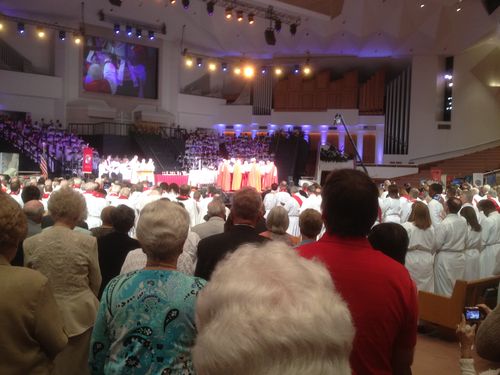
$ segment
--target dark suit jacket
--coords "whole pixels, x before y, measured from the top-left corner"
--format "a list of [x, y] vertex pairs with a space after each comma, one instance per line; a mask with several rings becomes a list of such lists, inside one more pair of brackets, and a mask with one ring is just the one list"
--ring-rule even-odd
[[104, 289], [110, 280], [120, 274], [120, 270], [129, 251], [136, 249], [141, 247], [138, 241], [129, 237], [126, 233], [120, 233], [114, 231], [97, 239], [98, 247], [99, 264], [101, 269], [102, 281], [99, 293], [99, 298], [100, 298]]
[[211, 275], [219, 261], [223, 259], [227, 254], [233, 252], [241, 245], [247, 243], [261, 243], [268, 240], [264, 237], [259, 235], [255, 229], [249, 226], [243, 225], [238, 225], [231, 227], [230, 231], [208, 237], [200, 241], [198, 245], [197, 257], [198, 257], [195, 273], [195, 276], [200, 277], [206, 280], [209, 280]]

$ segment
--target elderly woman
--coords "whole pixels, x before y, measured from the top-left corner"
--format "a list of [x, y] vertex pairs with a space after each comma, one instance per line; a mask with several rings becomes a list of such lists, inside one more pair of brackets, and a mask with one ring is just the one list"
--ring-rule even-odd
[[269, 213], [266, 220], [266, 226], [268, 230], [264, 232], [260, 233], [260, 235], [273, 240], [285, 242], [288, 246], [295, 246], [299, 243], [300, 239], [291, 235], [287, 233], [289, 222], [288, 212], [284, 208], [280, 206], [275, 206]]
[[207, 285], [199, 296], [196, 308], [196, 320], [199, 333], [193, 351], [193, 361], [197, 374], [206, 375], [236, 374], [241, 375], [278, 375], [327, 374], [346, 375], [351, 374], [349, 359], [354, 330], [348, 307], [336, 290], [327, 269], [319, 263], [302, 258], [282, 243], [274, 241], [260, 247], [245, 244], [218, 265]]
[[127, 373], [142, 374], [193, 374], [190, 350], [194, 343], [196, 332], [194, 317], [194, 311], [197, 294], [205, 284], [204, 280], [193, 277], [176, 271], [176, 263], [187, 237], [190, 220], [187, 211], [175, 203], [160, 200], [144, 206], [139, 219], [137, 229], [137, 237], [147, 258], [146, 268], [119, 276], [110, 281], [103, 293], [96, 323], [92, 336], [90, 354], [90, 366], [93, 374], [123, 374]]
[[101, 283], [101, 277], [98, 260], [97, 242], [94, 237], [73, 230], [78, 222], [85, 219], [86, 213], [86, 205], [84, 196], [68, 187], [64, 187], [52, 194], [48, 203], [48, 209], [54, 221], [54, 225], [46, 229], [39, 234], [25, 240], [23, 244], [25, 265], [39, 271], [48, 278], [56, 300], [64, 318], [65, 328], [69, 338], [68, 346], [58, 356], [55, 360], [54, 374], [88, 374], [88, 347], [92, 328], [94, 324], [99, 303], [96, 297]]
[[27, 228], [26, 219], [18, 203], [4, 193], [0, 192], [0, 298], [2, 302], [0, 306], [0, 329], [2, 333], [0, 337], [0, 366], [2, 374], [50, 374], [53, 358], [63, 349], [67, 342], [67, 337], [63, 330], [63, 321], [49, 286], [47, 278], [35, 271], [25, 268], [10, 266], [9, 262], [13, 259], [19, 244], [26, 234]]

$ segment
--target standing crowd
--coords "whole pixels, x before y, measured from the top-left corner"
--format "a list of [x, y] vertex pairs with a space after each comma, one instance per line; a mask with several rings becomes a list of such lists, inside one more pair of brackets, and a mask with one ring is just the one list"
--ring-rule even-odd
[[[427, 184], [419, 189], [401, 189], [388, 181], [381, 191], [366, 174], [351, 169], [332, 172], [323, 186], [314, 183], [297, 187], [274, 183], [263, 193], [246, 186], [227, 198], [215, 185], [202, 190], [185, 185], [115, 182], [105, 179], [0, 179], [0, 287], [1, 303], [0, 373], [5, 374], [185, 374], [215, 375], [230, 374], [254, 375], [261, 374], [411, 374], [418, 324], [417, 290], [427, 290], [449, 295], [457, 278], [476, 278], [500, 273], [500, 223], [494, 189], [484, 185], [479, 191], [465, 185], [459, 190], [447, 188], [444, 197], [440, 184]], [[498, 330], [500, 310], [495, 308], [483, 323], [489, 330], [478, 330], [478, 348], [492, 360], [500, 361], [500, 343], [492, 337]], [[470, 326], [463, 324], [463, 337], [470, 338]]]

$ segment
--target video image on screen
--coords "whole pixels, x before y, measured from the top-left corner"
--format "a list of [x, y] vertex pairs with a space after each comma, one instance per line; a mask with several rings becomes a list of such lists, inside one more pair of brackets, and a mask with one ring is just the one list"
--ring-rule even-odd
[[157, 99], [157, 80], [158, 48], [151, 47], [98, 37], [88, 36], [86, 39], [83, 57], [83, 89], [87, 92], [108, 94], [151, 99]]

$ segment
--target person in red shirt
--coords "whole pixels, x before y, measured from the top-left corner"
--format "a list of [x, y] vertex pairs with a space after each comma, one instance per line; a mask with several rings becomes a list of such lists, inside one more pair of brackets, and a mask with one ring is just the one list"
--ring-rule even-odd
[[410, 374], [416, 340], [418, 313], [416, 288], [405, 267], [382, 253], [373, 249], [366, 237], [377, 217], [378, 207], [378, 191], [376, 186], [368, 176], [360, 171], [343, 169], [332, 172], [328, 178], [323, 189], [322, 212], [327, 231], [318, 242], [305, 245], [298, 249], [300, 255], [309, 259], [316, 259], [324, 263], [330, 271], [335, 286], [347, 303], [352, 315], [356, 332], [350, 360], [353, 374], [362, 375], [368, 374], [375, 375]]

